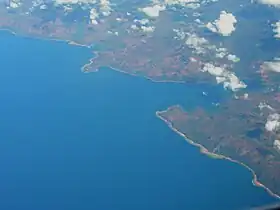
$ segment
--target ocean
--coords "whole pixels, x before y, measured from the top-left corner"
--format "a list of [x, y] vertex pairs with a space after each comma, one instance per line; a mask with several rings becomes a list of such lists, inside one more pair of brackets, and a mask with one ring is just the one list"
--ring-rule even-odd
[[[223, 99], [227, 93], [222, 87], [190, 84], [162, 83], [155, 83], [143, 78], [130, 76], [105, 68], [96, 73], [82, 73], [80, 69], [92, 55], [91, 49], [66, 44], [62, 42], [38, 40], [15, 36], [5, 32], [0, 32], [0, 63], [0, 117], [1, 121], [0, 132], [0, 209], [7, 210], [62, 210], [190, 210], [211, 209], [220, 210], [243, 209], [247, 207], [266, 204], [276, 201], [262, 189], [252, 186], [252, 174], [246, 169], [236, 164], [223, 160], [215, 160], [201, 154], [197, 148], [189, 144], [181, 137], [174, 132], [162, 121], [156, 117], [155, 112], [176, 104], [182, 104], [187, 111], [199, 106], [211, 107], [212, 103]], [[207, 91], [209, 96], [203, 96], [202, 91]]]

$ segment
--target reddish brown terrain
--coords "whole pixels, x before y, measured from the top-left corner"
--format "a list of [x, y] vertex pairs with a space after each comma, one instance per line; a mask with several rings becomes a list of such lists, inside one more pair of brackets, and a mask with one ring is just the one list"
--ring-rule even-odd
[[[278, 179], [280, 172], [280, 154], [274, 146], [274, 140], [280, 136], [276, 133], [272, 134], [265, 130], [266, 112], [272, 111], [264, 107], [261, 111], [258, 102], [260, 96], [256, 95], [244, 100], [231, 99], [219, 107], [214, 111], [208, 112], [199, 107], [194, 111], [190, 112], [186, 111], [180, 106], [173, 106], [164, 111], [158, 112], [158, 116], [171, 126], [174, 129], [182, 133], [185, 137], [206, 148], [211, 153], [224, 156], [237, 161], [246, 165], [252, 169], [256, 175], [258, 181], [266, 186], [270, 191], [270, 193], [280, 194], [280, 183]], [[261, 96], [261, 99], [265, 98]]]

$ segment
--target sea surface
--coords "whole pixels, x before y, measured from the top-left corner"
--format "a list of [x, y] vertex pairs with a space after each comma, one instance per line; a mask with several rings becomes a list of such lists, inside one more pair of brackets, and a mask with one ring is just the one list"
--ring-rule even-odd
[[[96, 73], [83, 74], [80, 69], [93, 54], [89, 49], [60, 42], [37, 40], [14, 36], [6, 32], [0, 32], [0, 39], [0, 161], [0, 209], [7, 210], [133, 210], [159, 210], [242, 209], [246, 207], [266, 204], [276, 201], [261, 188], [254, 187], [251, 182], [252, 176], [248, 170], [236, 164], [223, 160], [215, 160], [201, 154], [197, 148], [190, 145], [174, 132], [162, 121], [156, 117], [155, 112], [176, 104], [182, 104], [187, 111], [198, 106], [211, 107], [212, 103], [223, 99], [227, 93], [219, 86], [214, 87], [182, 84], [155, 83], [143, 78], [130, 76], [105, 68]], [[207, 97], [202, 95], [202, 90], [210, 93]]]

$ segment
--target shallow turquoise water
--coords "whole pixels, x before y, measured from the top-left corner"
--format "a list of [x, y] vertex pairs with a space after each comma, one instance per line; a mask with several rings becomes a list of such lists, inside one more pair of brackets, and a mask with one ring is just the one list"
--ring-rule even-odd
[[[154, 83], [142, 78], [133, 77], [105, 69], [97, 73], [84, 74], [78, 69], [92, 56], [88, 49], [71, 46], [63, 43], [35, 40], [17, 37], [1, 32], [0, 37], [1, 48], [0, 93], [1, 100], [0, 107], [1, 124], [0, 129], [0, 209], [16, 210], [20, 209], [39, 210], [60, 209], [137, 210], [149, 209], [153, 210], [218, 209], [237, 209], [253, 205], [258, 205], [275, 201], [262, 189], [253, 187], [251, 183], [252, 176], [249, 171], [235, 164], [226, 161], [214, 160], [200, 154], [198, 149], [190, 145], [166, 126], [164, 122], [155, 117], [155, 111], [164, 109], [171, 105], [181, 103], [187, 110], [199, 105], [210, 106], [211, 102], [223, 97], [225, 93], [222, 88], [179, 84]], [[209, 93], [209, 98], [201, 95], [206, 89]]]

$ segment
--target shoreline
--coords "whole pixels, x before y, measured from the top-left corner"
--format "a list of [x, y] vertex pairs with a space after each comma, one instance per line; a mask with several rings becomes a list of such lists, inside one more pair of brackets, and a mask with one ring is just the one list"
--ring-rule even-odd
[[[47, 37], [33, 36], [29, 36], [28, 33], [26, 35], [24, 34], [19, 33], [7, 28], [0, 28], [0, 31], [5, 31], [15, 36], [20, 36], [25, 38], [29, 38], [37, 40], [52, 41], [59, 42], [63, 42], [70, 45], [88, 48], [89, 50], [91, 47], [91, 45], [81, 44], [72, 40], [62, 39]], [[153, 77], [139, 75], [134, 73], [132, 73], [116, 68], [113, 67], [109, 65], [103, 67], [109, 68], [117, 72], [118, 72], [132, 76], [137, 77], [141, 77], [153, 82], [158, 83], [172, 83], [187, 84], [188, 82], [181, 80], [158, 80], [151, 78]], [[100, 70], [99, 68], [90, 71], [84, 70], [86, 67], [90, 67], [94, 60], [98, 58], [99, 54], [99, 52], [93, 49], [93, 54], [97, 56], [95, 56], [89, 59], [88, 63], [85, 64], [80, 68], [82, 73], [88, 73], [92, 72], [95, 73], [99, 71]]]
[[28, 33], [26, 34], [22, 34], [18, 32], [16, 32], [10, 29], [6, 28], [0, 28], [0, 31], [5, 31], [15, 36], [20, 36], [24, 38], [28, 38], [37, 40], [52, 41], [59, 42], [63, 42], [67, 44], [72, 45], [83, 47], [90, 48], [90, 45], [81, 44], [72, 40], [62, 39], [49, 37], [37, 36], [32, 36], [31, 34], [31, 37]]
[[268, 194], [275, 198], [280, 199], [280, 195], [278, 195], [274, 193], [268, 188], [260, 182], [258, 181], [257, 176], [253, 169], [252, 169], [247, 165], [243, 163], [225, 156], [223, 155], [221, 155], [210, 152], [202, 145], [193, 141], [187, 137], [184, 133], [181, 132], [172, 125], [172, 123], [161, 116], [159, 115], [162, 113], [163, 113], [167, 112], [169, 108], [168, 108], [165, 110], [156, 112], [156, 116], [167, 124], [169, 128], [175, 132], [175, 133], [180, 135], [182, 137], [190, 144], [198, 148], [199, 148], [201, 153], [206, 155], [209, 157], [216, 159], [222, 159], [227, 160], [234, 163], [238, 164], [244, 167], [249, 170], [252, 174], [253, 175], [252, 184], [256, 187], [260, 187], [264, 189]]
[[[258, 181], [256, 173], [250, 167], [243, 163], [225, 156], [216, 154], [208, 151], [203, 145], [196, 143], [188, 138], [187, 137], [187, 136], [172, 126], [172, 123], [160, 116], [160, 114], [166, 112], [169, 108], [165, 109], [167, 110], [162, 111], [158, 111], [156, 112], [156, 116], [165, 122], [171, 130], [178, 134], [182, 137], [189, 143], [194, 146], [199, 148], [201, 153], [215, 159], [224, 159], [232, 162], [241, 165], [246, 168], [251, 172], [253, 176], [252, 183], [254, 186], [263, 188], [266, 191], [272, 196], [278, 199], [280, 199], [280, 195], [278, 195], [274, 193], [268, 188], [264, 185]], [[33, 39], [51, 41], [64, 42], [67, 44], [82, 47], [91, 48], [91, 45], [81, 44], [76, 42], [72, 40], [60, 39], [56, 38], [35, 36], [22, 35], [10, 29], [4, 28], [0, 28], [0, 31], [5, 31], [15, 36], [20, 36]], [[177, 83], [184, 84], [188, 83], [184, 81], [168, 80], [156, 80], [148, 76], [144, 76], [133, 73], [127, 72], [109, 65], [107, 66], [103, 66], [109, 68], [113, 70], [114, 71], [126, 74], [132, 76], [137, 77], [141, 77], [150, 81], [157, 83]], [[92, 58], [90, 58], [88, 63], [87, 63], [80, 68], [83, 73], [98, 72], [99, 68], [96, 69], [91, 71], [84, 71], [84, 69], [92, 64], [94, 60], [98, 58], [99, 54], [98, 51], [93, 50], [93, 54], [97, 55], [96, 56]]]
[[[187, 82], [183, 81], [169, 80], [156, 80], [148, 76], [144, 76], [133, 73], [128, 72], [111, 66], [109, 65], [105, 66], [99, 66], [102, 67], [109, 68], [113, 70], [114, 71], [118, 72], [132, 76], [137, 77], [141, 77], [150, 81], [157, 83], [179, 83], [183, 84]], [[89, 71], [85, 70], [84, 69], [89, 66], [93, 63], [95, 59], [97, 59], [99, 55], [98, 51], [94, 51], [94, 53], [96, 56], [90, 59], [88, 63], [81, 67], [81, 71], [85, 73], [89, 73], [91, 72], [95, 73], [99, 71], [101, 69], [99, 68], [98, 68], [94, 70]]]
[[[18, 33], [10, 29], [4, 28], [0, 28], [0, 31], [5, 31], [15, 36], [21, 36], [25, 38], [29, 38], [39, 40], [52, 41], [59, 42], [63, 42], [70, 45], [82, 47], [91, 48], [91, 45], [87, 45], [78, 43], [72, 40], [57, 39], [49, 37], [50, 38], [44, 37], [30, 36]], [[186, 83], [185, 81], [167, 80], [156, 80], [148, 76], [145, 76], [139, 75], [125, 71], [121, 70], [122, 69], [115, 68], [109, 65], [107, 66], [103, 66], [107, 68], [107, 67], [117, 72], [118, 72], [132, 76], [137, 77], [141, 77], [153, 82], [158, 83], [178, 83], [182, 84]], [[86, 67], [90, 67], [94, 60], [98, 58], [99, 54], [99, 52], [93, 49], [93, 54], [97, 55], [89, 59], [88, 63], [84, 64], [81, 68], [81, 72], [85, 73], [89, 73], [91, 72], [95, 73], [99, 71], [99, 68], [90, 71], [84, 70]]]

